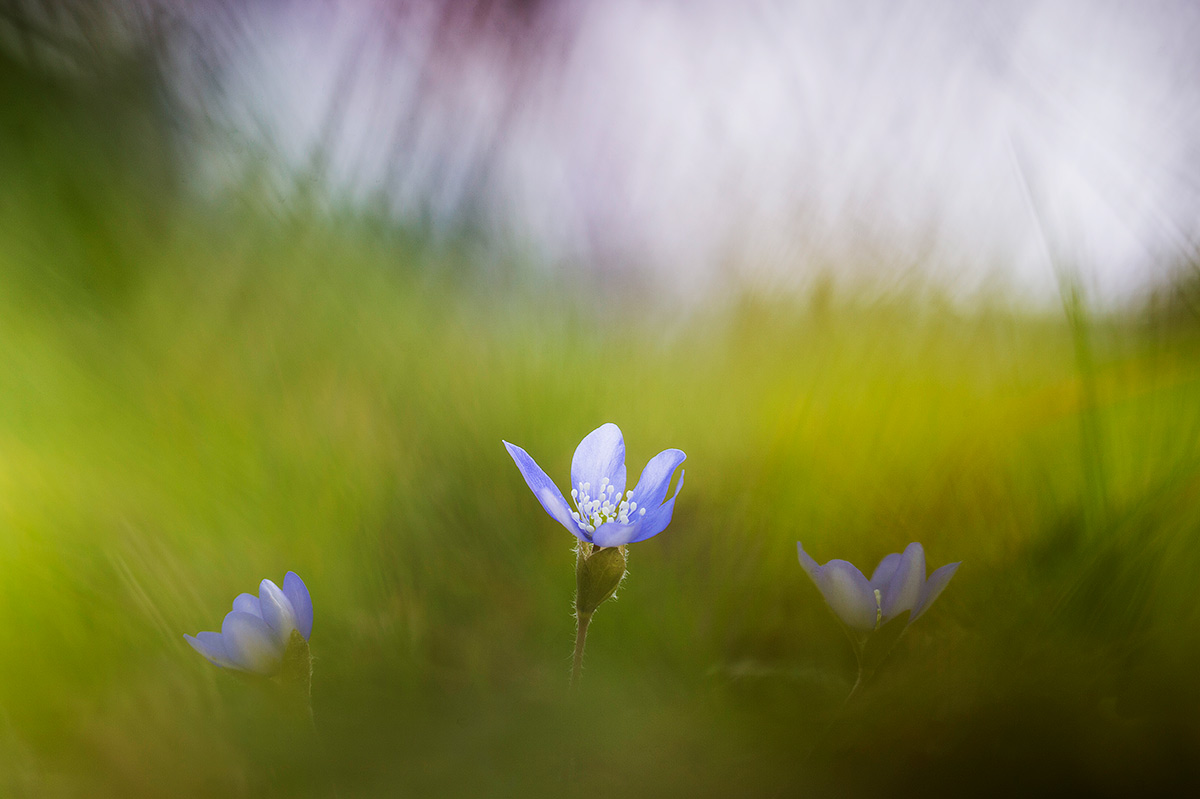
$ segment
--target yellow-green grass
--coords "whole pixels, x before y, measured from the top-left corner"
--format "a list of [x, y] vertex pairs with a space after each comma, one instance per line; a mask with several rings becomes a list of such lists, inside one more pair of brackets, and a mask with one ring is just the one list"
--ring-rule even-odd
[[[1127, 321], [1092, 320], [1093, 363], [1079, 367], [1067, 325], [1052, 314], [934, 310], [915, 301], [834, 304], [831, 309], [760, 298], [680, 310], [665, 298], [595, 293], [513, 267], [467, 268], [448, 255], [433, 260], [366, 223], [306, 213], [301, 223], [253, 213], [221, 215], [182, 206], [154, 236], [129, 228], [130, 264], [119, 287], [89, 285], [87, 264], [39, 263], [56, 252], [7, 246], [0, 328], [0, 786], [6, 795], [121, 796], [355, 795], [563, 795], [792, 795], [951, 789], [962, 780], [1018, 779], [1043, 771], [1065, 784], [1110, 788], [1190, 778], [1185, 755], [1199, 747], [1193, 676], [1200, 640], [1194, 577], [1200, 562], [1200, 360], [1188, 333], [1151, 333]], [[541, 511], [500, 444], [501, 437], [524, 446], [564, 486], [574, 444], [602, 421], [617, 421], [626, 434], [631, 474], [662, 447], [685, 449], [687, 481], [669, 530], [630, 549], [630, 577], [593, 623], [581, 689], [569, 697], [573, 539]], [[280, 715], [255, 685], [212, 667], [186, 645], [181, 634], [217, 628], [233, 596], [292, 568], [307, 580], [316, 608], [313, 702], [318, 739]], [[853, 652], [795, 560], [797, 539], [821, 561], [841, 556], [865, 567], [916, 539], [935, 566], [961, 559], [959, 575], [853, 703], [838, 711], [854, 677]], [[1090, 413], [1099, 450], [1080, 440]], [[1083, 380], [1094, 382], [1097, 407], [1084, 406]]]

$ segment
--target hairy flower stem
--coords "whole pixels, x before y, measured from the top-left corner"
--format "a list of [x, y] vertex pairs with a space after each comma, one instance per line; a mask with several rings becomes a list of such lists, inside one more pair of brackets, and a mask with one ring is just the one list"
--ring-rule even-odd
[[331, 795], [335, 797], [339, 795], [334, 777], [334, 771], [326, 742], [317, 727], [312, 707], [311, 691], [313, 670], [311, 653], [307, 641], [297, 632], [293, 630], [279, 673], [273, 679], [285, 712], [309, 740], [316, 762], [318, 772], [328, 785]]
[[570, 687], [573, 689], [579, 681], [581, 676], [583, 658], [588, 628], [592, 617], [592, 613], [577, 613], [577, 628]]
[[308, 643], [297, 631], [292, 631], [279, 673], [274, 680], [281, 689], [283, 696], [295, 716], [305, 718], [314, 735], [316, 731], [311, 705], [311, 687], [312, 661]]

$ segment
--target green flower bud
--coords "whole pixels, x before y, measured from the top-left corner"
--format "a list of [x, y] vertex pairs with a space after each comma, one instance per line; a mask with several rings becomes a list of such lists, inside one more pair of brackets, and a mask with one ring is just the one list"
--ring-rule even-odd
[[614, 547], [598, 547], [581, 542], [577, 550], [577, 560], [576, 567], [577, 587], [575, 607], [577, 613], [582, 616], [589, 616], [605, 601], [614, 596], [626, 572], [627, 559], [624, 546]]

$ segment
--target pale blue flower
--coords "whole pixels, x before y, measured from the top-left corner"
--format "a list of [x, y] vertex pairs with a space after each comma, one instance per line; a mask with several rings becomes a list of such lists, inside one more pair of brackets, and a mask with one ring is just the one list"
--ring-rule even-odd
[[281, 588], [267, 578], [261, 582], [258, 597], [243, 592], [233, 601], [233, 609], [224, 618], [220, 633], [202, 632], [195, 636], [184, 635], [190, 645], [217, 666], [264, 676], [273, 676], [278, 673], [293, 632], [298, 632], [306, 642], [311, 634], [313, 623], [313, 607], [310, 595], [303, 581], [294, 572], [288, 572]]
[[882, 559], [869, 581], [858, 568], [843, 560], [832, 560], [820, 567], [797, 542], [799, 557], [802, 566], [816, 585], [833, 613], [849, 628], [859, 633], [869, 633], [905, 612], [909, 612], [908, 625], [924, 613], [945, 587], [960, 564], [955, 562], [939, 568], [926, 578], [925, 554], [920, 543], [911, 543], [902, 554], [892, 553]]
[[571, 471], [571, 504], [535, 461], [521, 448], [506, 442], [504, 444], [530, 488], [548, 514], [581, 540], [602, 547], [611, 547], [643, 541], [663, 531], [671, 520], [675, 499], [683, 484], [683, 471], [672, 497], [664, 502], [673, 473], [687, 457], [682, 451], [675, 449], [664, 450], [649, 461], [634, 488], [626, 491], [625, 447], [621, 430], [614, 424], [608, 422], [587, 435], [575, 450]]

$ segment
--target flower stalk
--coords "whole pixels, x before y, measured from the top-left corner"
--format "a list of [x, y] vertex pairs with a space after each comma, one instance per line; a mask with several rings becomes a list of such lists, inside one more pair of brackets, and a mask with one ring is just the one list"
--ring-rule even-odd
[[302, 715], [312, 722], [311, 692], [312, 660], [308, 642], [298, 631], [292, 630], [285, 653], [282, 659], [279, 673], [272, 679], [280, 689], [285, 701], [297, 715]]
[[583, 658], [587, 633], [593, 614], [576, 612], [576, 637], [570, 686], [572, 689], [577, 684], [581, 676]]

